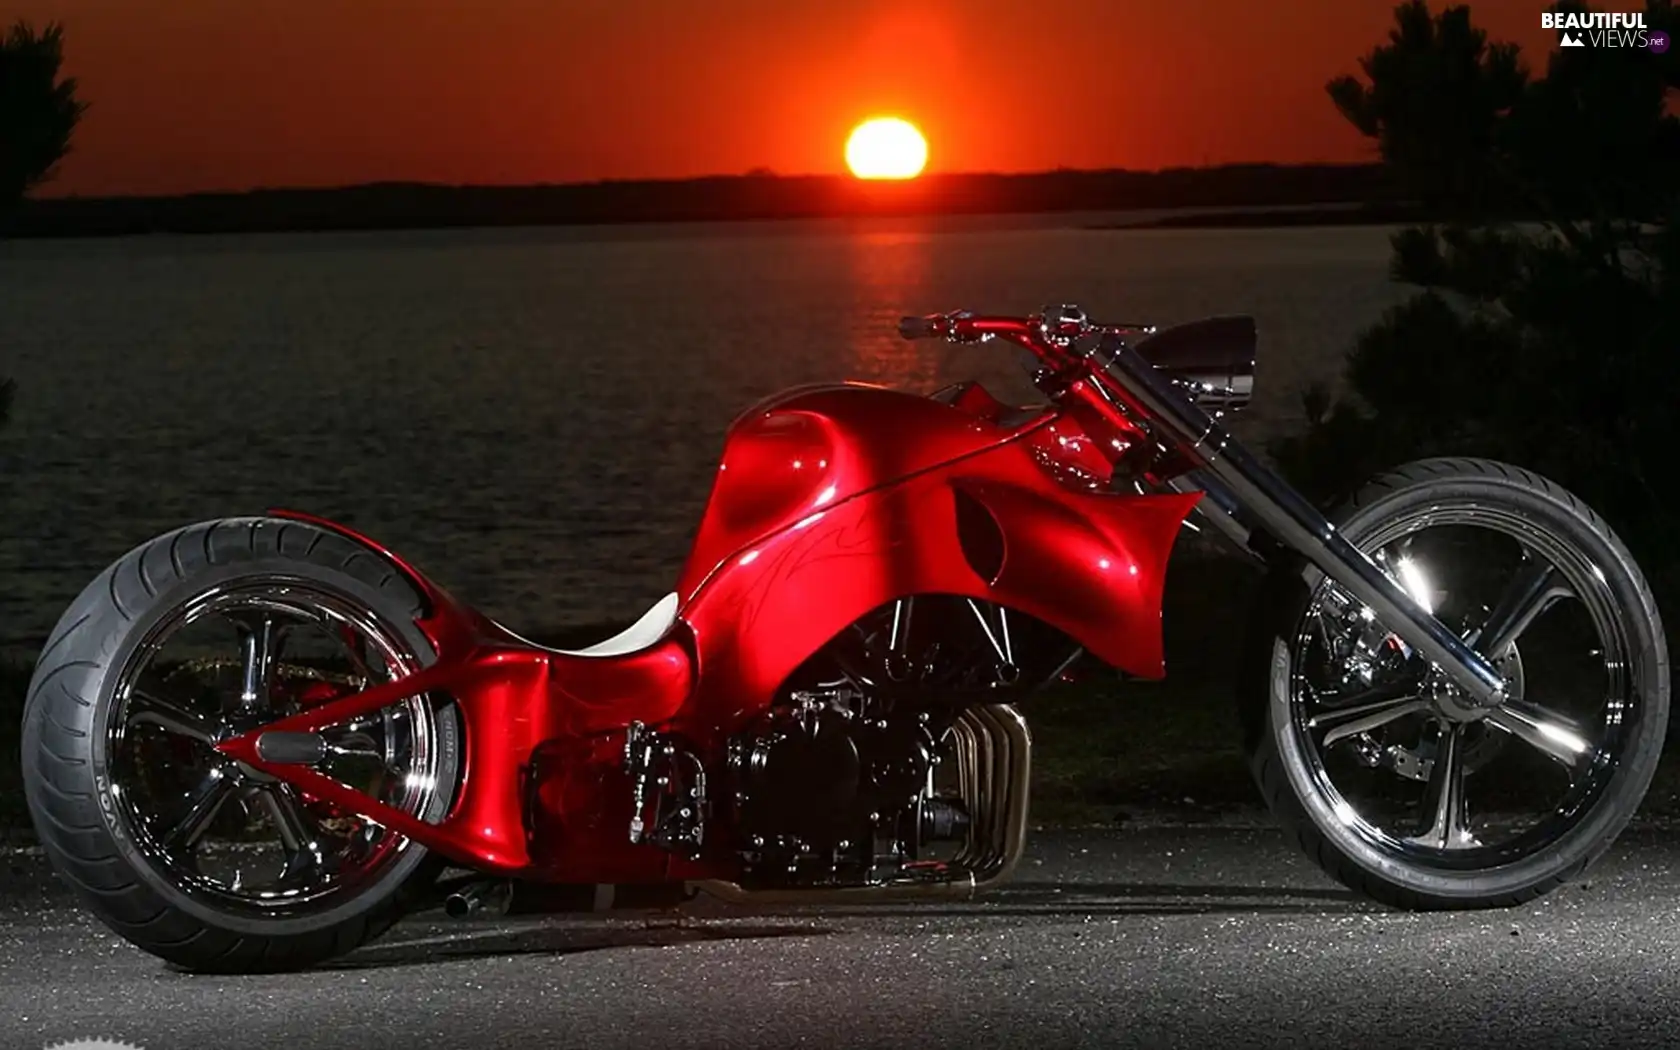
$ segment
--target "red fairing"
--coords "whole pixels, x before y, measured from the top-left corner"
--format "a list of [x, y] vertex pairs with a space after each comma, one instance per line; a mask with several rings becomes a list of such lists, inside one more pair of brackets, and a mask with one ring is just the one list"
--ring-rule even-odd
[[1101, 491], [1108, 483], [1114, 468], [1112, 460], [1084, 430], [1069, 416], [1057, 412], [1047, 420], [1035, 420], [1026, 436], [1028, 447], [1038, 465], [1048, 474], [1067, 487], [1092, 492]]
[[633, 796], [622, 762], [626, 726], [638, 721], [683, 735], [717, 760], [723, 741], [770, 704], [791, 671], [857, 618], [895, 598], [928, 593], [964, 595], [1016, 609], [1058, 627], [1100, 658], [1140, 676], [1162, 674], [1160, 600], [1168, 554], [1196, 495], [1126, 496], [1104, 492], [1103, 455], [1072, 416], [1049, 411], [1023, 421], [976, 386], [947, 403], [875, 387], [851, 384], [799, 389], [756, 406], [733, 425], [693, 550], [679, 580], [680, 618], [663, 639], [640, 651], [606, 658], [548, 650], [520, 638], [466, 606], [380, 545], [341, 525], [293, 512], [273, 513], [337, 531], [384, 558], [422, 593], [427, 609], [418, 625], [435, 648], [437, 661], [413, 677], [326, 702], [265, 729], [306, 731], [338, 723], [424, 691], [453, 697], [465, 724], [463, 778], [453, 810], [439, 825], [424, 824], [303, 766], [267, 764], [257, 755], [254, 734], [222, 742], [221, 750], [304, 791], [393, 828], [459, 864], [528, 878], [575, 882], [628, 882], [733, 876], [736, 862], [727, 852], [695, 861], [627, 840]]
[[[702, 672], [694, 710], [684, 712], [683, 723], [730, 726], [770, 703], [778, 686], [800, 663], [861, 615], [898, 597], [929, 593], [964, 595], [1018, 609], [1066, 632], [1098, 657], [1138, 676], [1158, 677], [1163, 673], [1160, 602], [1168, 558], [1179, 527], [1199, 495], [1125, 496], [1074, 492], [1039, 467], [1028, 443], [1010, 441], [796, 520], [792, 526], [738, 550], [685, 606], [682, 614], [696, 638]], [[971, 561], [958, 538], [958, 493], [982, 507], [1002, 535], [1002, 562], [989, 579]]]

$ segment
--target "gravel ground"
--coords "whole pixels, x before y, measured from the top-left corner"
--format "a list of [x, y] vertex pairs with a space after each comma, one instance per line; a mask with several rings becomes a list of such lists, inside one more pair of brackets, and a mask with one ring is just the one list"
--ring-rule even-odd
[[1591, 877], [1520, 910], [1423, 916], [1388, 912], [1352, 899], [1294, 853], [1275, 831], [1243, 821], [1191, 828], [1138, 821], [1118, 830], [1041, 833], [1012, 886], [973, 903], [811, 910], [742, 911], [704, 900], [673, 912], [451, 920], [417, 915], [375, 944], [322, 970], [277, 978], [205, 978], [182, 975], [135, 951], [81, 914], [32, 852], [11, 852], [0, 870], [0, 1046], [36, 1049], [65, 1040], [107, 1038], [155, 1050], [294, 1048], [675, 1047], [1210, 1047], [1312, 1046], [1499, 1047], [1671, 1046], [1680, 1018], [1680, 849], [1671, 830], [1649, 824], [1629, 832]]

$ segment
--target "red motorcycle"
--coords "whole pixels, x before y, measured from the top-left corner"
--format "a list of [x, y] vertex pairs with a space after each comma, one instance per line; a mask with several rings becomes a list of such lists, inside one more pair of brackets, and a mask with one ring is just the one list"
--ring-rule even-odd
[[[1031, 742], [1018, 705], [1085, 656], [1138, 679], [1163, 676], [1161, 601], [1169, 552], [1191, 513], [1270, 566], [1249, 646], [1208, 658], [1247, 660], [1239, 710], [1257, 784], [1279, 821], [1333, 877], [1397, 908], [1471, 908], [1520, 904], [1581, 874], [1626, 824], [1648, 788], [1665, 736], [1670, 691], [1663, 631], [1644, 576], [1603, 520], [1556, 485], [1515, 467], [1463, 458], [1420, 461], [1378, 478], [1328, 518], [1230, 437], [1220, 418], [1250, 400], [1257, 338], [1252, 319], [1220, 317], [1168, 329], [1093, 324], [1073, 306], [1024, 318], [948, 314], [903, 320], [902, 336], [1022, 347], [1047, 404], [1013, 408], [969, 382], [923, 396], [855, 383], [801, 387], [761, 402], [733, 421], [695, 543], [674, 589], [621, 634], [579, 651], [544, 648], [467, 607], [393, 552], [344, 526], [289, 510], [189, 525], [135, 548], [90, 584], [59, 621], [38, 661], [26, 707], [22, 757], [30, 812], [49, 858], [95, 914], [133, 944], [185, 968], [227, 972], [298, 968], [353, 949], [428, 901], [462, 912], [507, 893], [701, 891], [735, 902], [825, 902], [972, 894], [1007, 879], [1025, 848]], [[446, 867], [469, 872], [439, 888]]]

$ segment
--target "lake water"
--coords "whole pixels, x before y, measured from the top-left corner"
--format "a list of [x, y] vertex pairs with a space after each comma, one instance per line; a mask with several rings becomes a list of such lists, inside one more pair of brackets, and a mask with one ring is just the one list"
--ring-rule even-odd
[[1299, 391], [1310, 379], [1332, 377], [1357, 332], [1403, 294], [1387, 280], [1387, 229], [1368, 228], [1249, 230], [1092, 230], [1068, 218], [282, 235], [0, 243], [0, 372], [19, 381], [13, 424], [0, 440], [0, 646], [34, 645], [84, 584], [107, 563], [150, 536], [186, 522], [289, 505], [351, 521], [400, 550], [458, 594], [520, 630], [632, 616], [670, 587], [698, 518], [727, 423], [752, 400], [790, 384], [852, 377], [921, 391], [970, 377], [1018, 400], [1032, 396], [1007, 348], [900, 342], [892, 330], [899, 315], [963, 307], [986, 312], [1030, 312], [1048, 302], [1078, 302], [1099, 318], [1173, 323], [1215, 313], [1254, 313], [1262, 331], [1257, 399], [1241, 431], [1261, 438], [1297, 421]]

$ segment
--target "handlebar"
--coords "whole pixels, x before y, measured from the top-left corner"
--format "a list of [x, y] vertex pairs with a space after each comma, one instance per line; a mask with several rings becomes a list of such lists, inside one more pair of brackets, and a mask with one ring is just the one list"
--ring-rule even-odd
[[942, 337], [954, 342], [968, 342], [983, 341], [996, 337], [1012, 338], [1030, 336], [1036, 328], [1035, 318], [981, 317], [962, 310], [949, 313], [901, 318], [898, 327], [900, 335], [907, 340]]
[[952, 342], [984, 342], [998, 337], [1030, 351], [1044, 367], [1032, 370], [1034, 382], [1055, 398], [1089, 379], [1106, 390], [1126, 383], [1112, 373], [1117, 359], [1131, 347], [1181, 389], [1193, 404], [1220, 411], [1235, 410], [1248, 404], [1252, 396], [1256, 338], [1253, 318], [1246, 316], [1213, 317], [1162, 331], [1145, 324], [1093, 324], [1076, 305], [1046, 306], [1040, 314], [1024, 317], [978, 316], [966, 311], [901, 318], [897, 331], [906, 340], [941, 336]]
[[941, 317], [931, 315], [929, 316], [906, 316], [901, 318], [898, 324], [898, 332], [903, 339], [910, 340], [935, 337], [942, 334], [940, 323]]
[[978, 316], [966, 311], [902, 317], [898, 324], [898, 333], [906, 340], [943, 337], [952, 342], [973, 342], [1003, 338], [1033, 350], [1043, 356], [1063, 356], [1074, 339], [1091, 335], [1118, 335], [1146, 334], [1154, 330], [1151, 326], [1139, 324], [1100, 324], [1089, 321], [1082, 310], [1073, 306], [1045, 307], [1042, 313], [1027, 317]]

